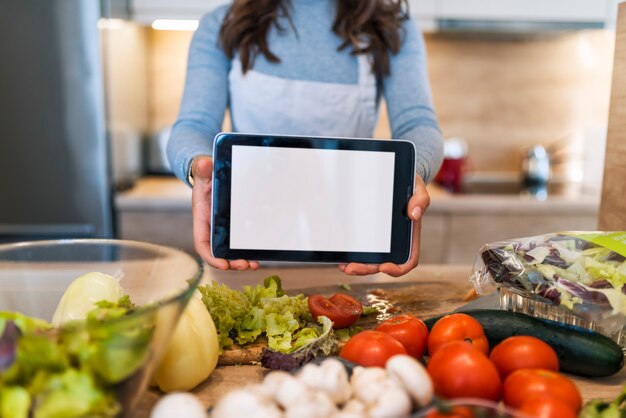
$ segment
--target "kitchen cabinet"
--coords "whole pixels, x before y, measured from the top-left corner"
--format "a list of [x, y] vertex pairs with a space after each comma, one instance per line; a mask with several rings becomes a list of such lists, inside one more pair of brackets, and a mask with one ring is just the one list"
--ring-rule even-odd
[[442, 19], [465, 19], [488, 20], [515, 21], [566, 22], [591, 22], [604, 23], [608, 17], [610, 9], [616, 3], [612, 0], [527, 0], [523, 1], [517, 0], [440, 0], [438, 17]]
[[157, 19], [199, 20], [203, 15], [221, 5], [230, 3], [230, 0], [132, 0], [131, 8], [133, 19], [141, 23], [150, 24]]
[[[586, 27], [603, 27], [612, 26], [615, 18], [618, 0], [408, 0], [412, 17], [416, 19], [424, 31], [466, 28], [473, 29], [532, 31], [539, 29], [574, 29]], [[230, 0], [129, 0], [133, 19], [141, 23], [148, 24], [157, 19], [200, 19], [204, 14], [218, 6], [230, 3]], [[492, 24], [498, 22], [497, 27]]]

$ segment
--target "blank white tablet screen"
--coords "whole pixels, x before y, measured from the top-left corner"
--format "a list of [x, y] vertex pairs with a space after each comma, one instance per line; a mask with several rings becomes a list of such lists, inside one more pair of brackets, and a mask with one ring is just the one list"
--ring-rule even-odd
[[233, 145], [232, 150], [230, 249], [360, 252], [371, 252], [390, 253], [394, 176], [394, 153], [388, 152], [246, 146]]

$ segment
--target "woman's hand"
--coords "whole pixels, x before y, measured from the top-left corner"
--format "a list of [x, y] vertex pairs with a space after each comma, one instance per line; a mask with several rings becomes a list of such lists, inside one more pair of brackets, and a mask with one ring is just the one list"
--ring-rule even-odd
[[211, 205], [212, 177], [213, 162], [211, 157], [205, 156], [201, 156], [194, 159], [191, 170], [193, 175], [194, 183], [192, 191], [192, 212], [194, 244], [195, 250], [208, 265], [221, 270], [246, 270], [250, 269], [255, 270], [259, 267], [259, 263], [245, 260], [234, 260], [230, 261], [213, 257], [211, 249], [211, 229], [210, 225], [212, 209]]
[[413, 223], [413, 232], [411, 252], [409, 260], [405, 264], [399, 265], [389, 262], [381, 264], [369, 264], [355, 263], [343, 264], [339, 266], [340, 270], [349, 275], [365, 275], [374, 274], [380, 272], [396, 277], [404, 275], [416, 267], [419, 261], [421, 222], [422, 217], [430, 203], [430, 197], [427, 191], [425, 183], [419, 175], [416, 175], [414, 193], [408, 202], [407, 211]]

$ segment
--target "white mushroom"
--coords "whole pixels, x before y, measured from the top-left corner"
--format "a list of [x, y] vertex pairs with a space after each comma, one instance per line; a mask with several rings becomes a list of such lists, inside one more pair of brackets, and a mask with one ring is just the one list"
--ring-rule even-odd
[[286, 379], [279, 383], [275, 394], [275, 401], [281, 406], [286, 409], [293, 404], [299, 402], [310, 395], [311, 390], [301, 381], [295, 378]]
[[376, 403], [384, 390], [391, 387], [400, 388], [400, 384], [394, 380], [390, 379], [385, 369], [377, 367], [370, 367], [366, 368], [360, 367], [356, 367], [353, 372], [350, 382], [351, 380], [352, 389], [356, 398], [362, 401], [367, 405], [370, 405]]
[[212, 412], [211, 418], [241, 418], [245, 417], [266, 418], [283, 418], [282, 413], [275, 403], [267, 397], [257, 388], [250, 386], [245, 388], [240, 389], [230, 392], [221, 399], [216, 405]]
[[184, 418], [206, 418], [207, 414], [206, 409], [196, 396], [190, 393], [179, 392], [177, 393], [170, 393], [159, 400], [152, 411], [150, 417], [153, 418], [170, 418], [174, 416]]
[[302, 369], [298, 375], [298, 379], [310, 388], [320, 390], [326, 393], [334, 403], [339, 405], [343, 404], [349, 400], [352, 394], [352, 390], [346, 370], [342, 363], [335, 359], [326, 359], [318, 366], [312, 364], [308, 364]]
[[287, 381], [291, 382], [295, 380], [295, 377], [288, 373], [283, 371], [273, 371], [266, 375], [261, 385], [259, 385], [259, 389], [261, 393], [270, 398], [275, 400], [280, 386], [283, 382]]
[[386, 368], [388, 373], [391, 378], [399, 382], [403, 388], [407, 391], [416, 407], [427, 405], [432, 401], [434, 394], [434, 389], [432, 380], [423, 365], [413, 358], [407, 355], [395, 355], [386, 364]]
[[411, 412], [412, 406], [411, 399], [405, 390], [399, 387], [387, 387], [382, 392], [374, 404], [369, 405], [368, 411], [370, 418], [399, 418], [408, 417]]
[[346, 403], [341, 411], [336, 414], [331, 417], [333, 418], [369, 418], [369, 415], [367, 411], [366, 405], [358, 399], [353, 398]]
[[318, 391], [311, 391], [307, 396], [302, 398], [297, 402], [290, 404], [286, 409], [285, 414], [285, 418], [328, 418], [339, 411], [333, 402], [324, 392]]
[[330, 418], [369, 418], [369, 414], [367, 416], [365, 412], [361, 413], [353, 412], [347, 412], [342, 410], [331, 416]]

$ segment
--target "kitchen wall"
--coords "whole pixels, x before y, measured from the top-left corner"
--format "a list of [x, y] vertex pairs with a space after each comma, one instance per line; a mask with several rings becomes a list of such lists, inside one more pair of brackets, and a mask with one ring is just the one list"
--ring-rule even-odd
[[[425, 35], [428, 54], [428, 64], [436, 110], [439, 117], [444, 137], [463, 137], [468, 141], [472, 168], [476, 177], [513, 176], [519, 171], [523, 150], [534, 143], [553, 144], [562, 139], [560, 156], [568, 163], [556, 168], [557, 174], [579, 180], [581, 170], [587, 166], [588, 176], [595, 182], [600, 182], [603, 158], [601, 151], [605, 138], [610, 93], [614, 32], [607, 30], [592, 30], [540, 36], [470, 35], [431, 33]], [[175, 120], [183, 87], [187, 53], [191, 32], [147, 30], [148, 49], [149, 127], [154, 131], [171, 124]], [[389, 128], [383, 108], [376, 137], [390, 137]], [[594, 157], [584, 162], [585, 154]]]

